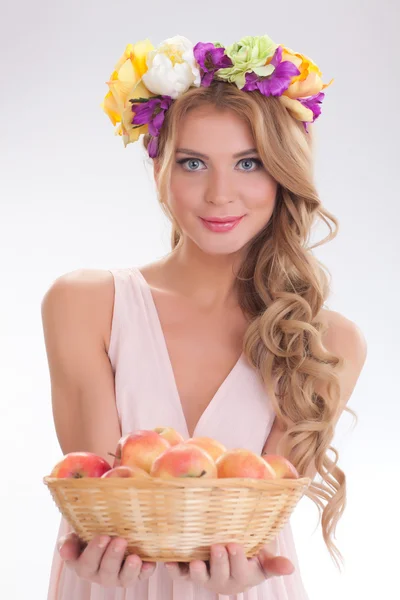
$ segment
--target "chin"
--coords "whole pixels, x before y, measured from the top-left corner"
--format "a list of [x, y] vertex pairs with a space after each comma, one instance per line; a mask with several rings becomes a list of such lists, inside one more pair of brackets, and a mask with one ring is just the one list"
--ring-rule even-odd
[[209, 255], [213, 255], [218, 256], [234, 254], [240, 252], [247, 244], [249, 240], [237, 240], [225, 238], [227, 239], [222, 239], [213, 241], [207, 240], [192, 240], [202, 252]]

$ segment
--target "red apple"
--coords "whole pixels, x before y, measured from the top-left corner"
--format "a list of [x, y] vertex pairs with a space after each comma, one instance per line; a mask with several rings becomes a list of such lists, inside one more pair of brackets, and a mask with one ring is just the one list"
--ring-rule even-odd
[[125, 466], [121, 465], [111, 469], [103, 474], [100, 478], [113, 478], [118, 477], [127, 478], [125, 477], [132, 478], [145, 478], [149, 479], [150, 475], [145, 471], [139, 467], [131, 466]]
[[170, 443], [156, 432], [152, 430], [138, 430], [124, 436], [120, 442], [120, 465], [137, 466], [150, 473], [153, 462], [162, 454], [171, 447]]
[[227, 451], [227, 448], [221, 443], [213, 438], [205, 436], [200, 437], [192, 437], [185, 441], [185, 444], [193, 444], [201, 448], [210, 454], [215, 462], [221, 455]]
[[164, 427], [160, 426], [153, 429], [158, 434], [169, 442], [171, 446], [178, 445], [176, 444], [181, 443], [185, 440], [182, 435], [172, 427]]
[[262, 457], [274, 470], [277, 478], [282, 478], [295, 479], [299, 478], [299, 474], [297, 470], [294, 466], [289, 460], [284, 457], [280, 455], [270, 454], [263, 454]]
[[101, 477], [103, 474], [111, 469], [110, 464], [103, 458], [93, 453], [87, 452], [72, 452], [67, 454], [56, 464], [51, 472], [50, 477], [65, 478]]
[[153, 477], [167, 478], [188, 477], [217, 478], [217, 470], [213, 459], [205, 450], [193, 444], [192, 445], [181, 443], [171, 447], [158, 457], [154, 462], [151, 469], [150, 474]]
[[132, 435], [129, 433], [121, 437], [117, 444], [117, 446], [115, 454], [108, 452], [108, 454], [114, 458], [113, 464], [113, 468], [114, 468], [121, 465], [121, 460], [122, 446], [129, 435]]
[[216, 462], [218, 478], [248, 478], [271, 479], [275, 479], [276, 475], [272, 467], [259, 455], [249, 450], [242, 448], [238, 448], [227, 451], [218, 458]]

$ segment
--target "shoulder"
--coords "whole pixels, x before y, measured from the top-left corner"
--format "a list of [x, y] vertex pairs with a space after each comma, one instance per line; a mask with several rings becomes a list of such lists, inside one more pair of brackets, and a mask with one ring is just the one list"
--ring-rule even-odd
[[344, 359], [362, 367], [366, 359], [367, 353], [367, 341], [361, 329], [355, 322], [338, 312], [324, 309], [321, 313], [321, 319], [325, 325], [325, 330], [322, 337], [324, 347], [331, 353], [336, 354]]
[[[340, 389], [340, 397], [335, 422], [338, 420], [343, 410], [351, 397], [365, 363], [367, 356], [367, 342], [363, 333], [357, 324], [343, 315], [335, 311], [325, 310], [322, 319], [326, 324], [326, 329], [322, 336], [322, 343], [326, 350], [334, 355], [338, 356], [342, 361], [337, 367]], [[317, 381], [316, 386], [317, 393], [324, 393], [328, 382], [323, 382]]]
[[50, 286], [43, 297], [41, 307], [43, 316], [51, 320], [51, 316], [72, 315], [77, 318], [88, 319], [91, 324], [98, 329], [106, 341], [110, 329], [114, 303], [114, 279], [111, 271], [96, 269], [78, 269], [59, 276]]
[[110, 295], [114, 290], [113, 276], [111, 272], [106, 270], [92, 269], [78, 269], [73, 271], [63, 274], [56, 279], [49, 287], [43, 299], [44, 302], [50, 297], [59, 297], [68, 296], [70, 299], [73, 295], [78, 300], [90, 299], [94, 296], [99, 297]]

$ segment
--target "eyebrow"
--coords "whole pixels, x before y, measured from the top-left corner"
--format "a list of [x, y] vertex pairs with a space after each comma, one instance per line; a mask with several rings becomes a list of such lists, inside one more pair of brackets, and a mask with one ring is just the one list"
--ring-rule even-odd
[[[191, 154], [205, 159], [209, 159], [210, 158], [206, 155], [197, 151], [186, 148], [179, 148], [174, 152], [179, 153]], [[257, 149], [255, 148], [251, 148], [240, 152], [233, 155], [234, 158], [239, 158], [239, 157], [254, 153], [258, 153]]]

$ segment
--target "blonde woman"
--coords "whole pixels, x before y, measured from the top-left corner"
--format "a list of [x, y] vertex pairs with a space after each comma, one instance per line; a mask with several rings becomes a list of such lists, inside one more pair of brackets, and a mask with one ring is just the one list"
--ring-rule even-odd
[[[272, 93], [273, 87], [245, 89], [222, 77], [235, 62], [234, 48], [224, 54], [219, 47], [195, 46], [196, 63], [189, 65], [194, 78], [180, 94], [164, 93], [167, 101], [141, 122], [137, 103], [136, 124], [120, 114], [120, 132], [125, 141], [135, 141], [142, 126], [144, 146], [153, 160], [159, 200], [172, 225], [172, 249], [166, 256], [145, 266], [110, 270], [80, 270], [60, 276], [46, 293], [41, 309], [51, 378], [55, 428], [63, 453], [81, 450], [93, 452], [107, 459], [123, 433], [139, 429], [151, 429], [159, 425], [175, 427], [184, 437], [211, 436], [230, 448], [243, 447], [258, 452], [284, 454], [302, 475], [314, 479], [307, 493], [320, 509], [323, 538], [334, 561], [341, 556], [332, 539], [346, 501], [346, 479], [331, 444], [337, 422], [349, 400], [366, 359], [366, 341], [356, 323], [325, 306], [330, 290], [327, 276], [308, 244], [312, 226], [321, 218], [331, 229], [326, 243], [337, 234], [338, 222], [323, 206], [313, 181], [312, 128], [305, 127], [290, 97]], [[134, 554], [123, 560], [126, 540], [97, 538], [85, 547], [62, 519], [51, 572], [48, 600], [232, 600], [306, 599], [289, 521], [272, 544], [251, 560], [246, 558], [241, 545], [213, 546], [209, 564], [197, 560], [187, 564], [144, 563]], [[281, 85], [284, 74], [282, 55], [275, 45], [264, 62], [274, 67], [276, 79], [246, 78], [242, 81]], [[156, 107], [160, 92], [152, 79], [148, 60], [148, 78], [141, 74], [140, 85], [147, 82]], [[286, 65], [288, 82], [295, 85], [302, 66], [294, 60], [295, 71]]]

